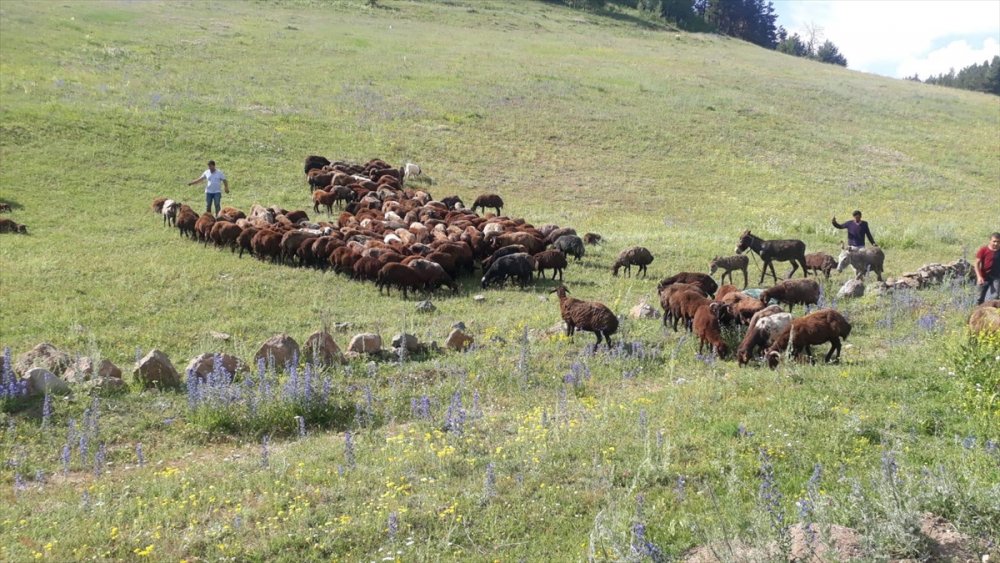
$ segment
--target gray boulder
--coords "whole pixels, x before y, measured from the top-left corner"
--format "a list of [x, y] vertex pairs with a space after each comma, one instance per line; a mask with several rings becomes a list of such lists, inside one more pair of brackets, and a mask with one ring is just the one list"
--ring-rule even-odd
[[850, 279], [840, 288], [837, 294], [837, 298], [855, 298], [862, 297], [865, 292], [865, 286], [862, 280], [854, 279]]
[[166, 355], [155, 348], [139, 361], [133, 371], [133, 375], [136, 381], [145, 387], [158, 387], [162, 388], [179, 387], [182, 381], [180, 376]]
[[70, 385], [64, 380], [53, 374], [45, 368], [36, 367], [28, 370], [23, 377], [28, 381], [28, 395], [31, 396], [48, 394], [63, 395], [71, 394]]
[[426, 313], [435, 312], [436, 308], [431, 301], [427, 300], [417, 302], [416, 308], [418, 312]]
[[60, 351], [49, 343], [44, 342], [37, 345], [29, 351], [21, 355], [16, 361], [13, 367], [15, 373], [21, 376], [25, 376], [31, 368], [38, 367], [44, 368], [51, 373], [62, 373], [71, 365], [71, 358], [65, 353]]
[[392, 338], [391, 345], [394, 350], [404, 349], [411, 354], [419, 351], [423, 348], [416, 336], [406, 333], [399, 333]]
[[268, 365], [271, 363], [273, 357], [273, 365], [278, 369], [283, 369], [294, 360], [300, 357], [300, 348], [297, 342], [291, 337], [285, 333], [281, 333], [270, 338], [261, 345], [254, 357], [254, 362], [257, 363], [262, 357]]

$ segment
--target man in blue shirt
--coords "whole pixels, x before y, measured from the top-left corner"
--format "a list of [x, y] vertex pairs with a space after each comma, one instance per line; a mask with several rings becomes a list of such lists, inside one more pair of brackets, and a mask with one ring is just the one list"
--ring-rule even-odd
[[222, 189], [224, 187], [226, 194], [230, 193], [227, 179], [225, 175], [222, 171], [217, 169], [213, 159], [208, 162], [208, 169], [203, 172], [202, 175], [188, 183], [187, 185], [193, 185], [204, 179], [206, 182], [205, 195], [206, 193], [206, 212], [210, 213], [214, 202], [216, 214], [220, 212]]
[[865, 237], [874, 246], [878, 246], [875, 242], [870, 231], [867, 221], [862, 220], [862, 214], [860, 210], [853, 211], [853, 221], [849, 221], [839, 225], [835, 217], [832, 220], [833, 226], [838, 229], [847, 229], [848, 233], [848, 245], [857, 249], [865, 247]]

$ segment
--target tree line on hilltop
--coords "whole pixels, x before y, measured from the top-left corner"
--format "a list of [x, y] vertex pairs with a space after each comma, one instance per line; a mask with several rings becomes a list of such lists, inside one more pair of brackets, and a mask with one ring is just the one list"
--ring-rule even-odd
[[992, 61], [986, 60], [980, 65], [974, 63], [962, 69], [956, 73], [953, 68], [946, 74], [942, 73], [936, 76], [931, 76], [922, 81], [917, 74], [906, 78], [908, 80], [963, 89], [1000, 95], [1000, 55], [993, 57]]

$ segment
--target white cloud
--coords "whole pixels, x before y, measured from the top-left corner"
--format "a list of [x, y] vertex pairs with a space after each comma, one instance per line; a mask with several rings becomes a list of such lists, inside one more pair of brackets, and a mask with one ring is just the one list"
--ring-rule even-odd
[[935, 50], [923, 56], [905, 58], [898, 66], [895, 75], [904, 77], [916, 74], [922, 79], [941, 74], [946, 74], [953, 68], [956, 72], [973, 63], [980, 64], [984, 61], [990, 60], [995, 56], [1000, 55], [1000, 42], [992, 38], [984, 41], [981, 48], [975, 48], [964, 40], [953, 41], [943, 48]]
[[[1000, 2], [993, 0], [927, 0], [919, 1], [879, 0], [797, 0], [774, 2], [780, 23], [791, 33], [797, 32], [804, 37], [807, 24], [815, 24], [822, 28], [824, 38], [836, 44], [852, 69], [901, 77], [911, 68], [930, 69], [947, 57], [948, 62], [943, 64], [954, 66], [958, 69], [983, 60], [983, 54], [1000, 42]], [[964, 48], [970, 59], [960, 60], [963, 38], [967, 41]], [[979, 46], [969, 42], [975, 37], [981, 42], [984, 35], [991, 38]], [[947, 47], [935, 49], [943, 39], [952, 41]], [[925, 66], [916, 63], [922, 60], [928, 61]]]

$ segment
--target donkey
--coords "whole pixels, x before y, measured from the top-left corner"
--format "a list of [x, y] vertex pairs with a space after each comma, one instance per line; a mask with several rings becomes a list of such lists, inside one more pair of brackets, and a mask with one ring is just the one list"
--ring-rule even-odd
[[856, 279], [862, 280], [869, 270], [876, 274], [878, 281], [883, 281], [882, 277], [884, 258], [884, 253], [880, 247], [871, 247], [859, 248], [842, 245], [842, 250], [838, 258], [837, 272], [841, 272], [849, 265], [854, 269]]
[[744, 284], [743, 289], [746, 289], [748, 282], [748, 268], [749, 260], [747, 256], [743, 255], [733, 255], [735, 256], [724, 257], [716, 256], [710, 262], [710, 274], [714, 274], [718, 269], [722, 269], [723, 273], [720, 279], [720, 283], [725, 283], [725, 279], [728, 274], [730, 283], [733, 283], [732, 272], [735, 270], [741, 270], [744, 278]]
[[808, 277], [808, 272], [805, 260], [805, 245], [803, 241], [794, 239], [786, 240], [765, 240], [751, 234], [751, 230], [746, 230], [741, 235], [735, 250], [736, 254], [741, 254], [749, 248], [759, 255], [763, 262], [760, 284], [762, 284], [768, 268], [770, 268], [774, 282], [777, 283], [777, 277], [772, 261], [788, 261], [792, 263], [792, 269], [787, 277], [791, 278], [801, 265], [804, 277]]

